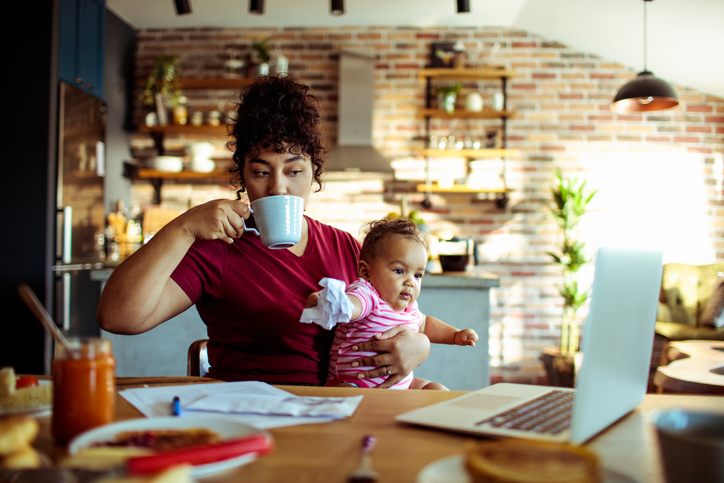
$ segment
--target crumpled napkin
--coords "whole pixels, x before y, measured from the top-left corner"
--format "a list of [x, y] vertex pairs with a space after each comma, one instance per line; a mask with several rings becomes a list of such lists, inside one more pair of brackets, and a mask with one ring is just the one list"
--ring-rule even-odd
[[323, 288], [320, 292], [319, 298], [316, 306], [304, 309], [299, 322], [308, 323], [315, 323], [328, 330], [332, 329], [339, 323], [345, 323], [350, 321], [353, 310], [353, 306], [345, 292], [347, 286], [343, 281], [331, 278], [323, 278], [319, 283]]
[[355, 411], [364, 396], [340, 397], [310, 397], [290, 395], [286, 396], [266, 395], [252, 395], [228, 393], [204, 396], [181, 408], [185, 411], [196, 411], [247, 414], [278, 415], [304, 417], [317, 417], [321, 416], [336, 419], [350, 417]]

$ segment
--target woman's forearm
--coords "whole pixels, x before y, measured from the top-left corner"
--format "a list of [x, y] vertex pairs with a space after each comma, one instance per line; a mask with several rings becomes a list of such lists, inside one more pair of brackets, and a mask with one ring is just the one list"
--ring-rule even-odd
[[[118, 333], [133, 334], [144, 332], [154, 327], [185, 308], [182, 300], [175, 296], [173, 287], [169, 287], [171, 275], [193, 243], [194, 238], [188, 235], [178, 217], [161, 230], [146, 244], [117, 267], [107, 282], [100, 299], [97, 311], [98, 324], [105, 330]], [[175, 293], [181, 291], [176, 287]]]

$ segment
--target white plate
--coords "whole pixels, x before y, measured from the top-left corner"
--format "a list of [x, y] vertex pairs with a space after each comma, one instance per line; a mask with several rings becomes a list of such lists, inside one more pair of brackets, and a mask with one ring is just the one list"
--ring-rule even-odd
[[[416, 483], [473, 483], [465, 468], [462, 454], [458, 454], [432, 462], [423, 468], [418, 474]], [[603, 483], [639, 483], [635, 479], [614, 470], [602, 469]]]
[[[0, 416], [24, 414], [32, 415], [36, 417], [42, 416], [50, 414], [52, 407], [52, 403], [40, 406], [31, 409], [11, 410], [6, 410], [0, 409]], [[47, 380], [39, 380], [39, 385], [44, 385], [51, 384], [51, 381]]]
[[[179, 417], [142, 418], [123, 421], [96, 428], [85, 432], [73, 439], [68, 446], [69, 454], [75, 454], [81, 449], [93, 445], [94, 443], [114, 441], [116, 434], [125, 431], [139, 431], [155, 429], [186, 429], [203, 427], [217, 432], [223, 440], [239, 438], [249, 434], [258, 433], [264, 434], [271, 440], [271, 434], [248, 425], [226, 416], [185, 416]], [[196, 478], [201, 478], [251, 462], [256, 458], [256, 453], [231, 458], [218, 462], [194, 466], [191, 471], [191, 477]]]
[[438, 460], [425, 466], [420, 472], [417, 477], [417, 483], [471, 483], [472, 481], [464, 468], [463, 459], [463, 455], [459, 454]]

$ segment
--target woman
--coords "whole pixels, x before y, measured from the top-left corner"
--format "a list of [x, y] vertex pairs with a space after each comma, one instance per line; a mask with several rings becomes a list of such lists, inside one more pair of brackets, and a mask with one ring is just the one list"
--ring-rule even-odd
[[[314, 183], [320, 189], [326, 151], [322, 146], [318, 105], [308, 88], [286, 76], [263, 76], [242, 91], [231, 143], [238, 200], [215, 200], [191, 209], [168, 224], [145, 245], [115, 269], [102, 294], [97, 313], [99, 324], [104, 330], [124, 334], [138, 334], [151, 329], [196, 304], [209, 336], [210, 377], [225, 380], [257, 380], [274, 383], [323, 385], [326, 379], [333, 333], [313, 324], [298, 324], [308, 294], [318, 289], [318, 281], [325, 277], [337, 278], [351, 284], [355, 277], [360, 244], [349, 234], [305, 217], [300, 243], [288, 249], [271, 250], [264, 247], [256, 236], [244, 234], [244, 222], [250, 215], [248, 203], [263, 197], [288, 194], [302, 197], [307, 204]], [[371, 366], [365, 377], [387, 377], [386, 388], [400, 381], [429, 355], [429, 340], [423, 335], [398, 326], [371, 341], [360, 344], [359, 350], [378, 353], [358, 360], [359, 366]], [[240, 199], [244, 192], [249, 202]]]

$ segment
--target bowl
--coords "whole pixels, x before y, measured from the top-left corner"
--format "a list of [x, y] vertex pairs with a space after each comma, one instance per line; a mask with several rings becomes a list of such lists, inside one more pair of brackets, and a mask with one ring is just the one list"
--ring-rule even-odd
[[443, 272], [454, 272], [465, 271], [469, 262], [469, 255], [446, 255], [440, 254], [439, 257], [440, 264]]
[[182, 157], [176, 156], [154, 156], [144, 160], [144, 168], [167, 172], [180, 172], [183, 168], [183, 162]]

